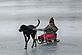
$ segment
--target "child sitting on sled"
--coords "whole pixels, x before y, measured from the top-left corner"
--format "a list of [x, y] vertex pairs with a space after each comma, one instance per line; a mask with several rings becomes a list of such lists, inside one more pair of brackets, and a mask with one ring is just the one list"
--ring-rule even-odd
[[55, 24], [54, 21], [53, 17], [51, 17], [49, 21], [49, 24], [44, 28], [44, 32], [46, 32], [38, 37], [39, 39], [43, 39], [42, 42], [44, 39], [44, 38], [48, 40], [50, 42], [52, 42], [52, 40], [50, 39], [54, 38], [54, 41], [57, 41], [57, 33], [55, 33], [59, 30], [58, 29]]

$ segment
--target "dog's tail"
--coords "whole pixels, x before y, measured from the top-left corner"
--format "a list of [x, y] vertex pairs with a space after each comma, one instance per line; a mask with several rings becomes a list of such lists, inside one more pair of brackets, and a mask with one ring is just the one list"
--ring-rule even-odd
[[38, 23], [35, 27], [35, 28], [39, 26], [40, 22], [40, 20], [38, 18]]

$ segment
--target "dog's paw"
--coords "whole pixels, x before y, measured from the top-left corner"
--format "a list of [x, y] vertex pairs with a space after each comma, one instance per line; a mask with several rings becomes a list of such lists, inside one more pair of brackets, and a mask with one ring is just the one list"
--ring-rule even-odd
[[26, 47], [23, 49], [28, 49]]
[[33, 48], [33, 46], [30, 47]]

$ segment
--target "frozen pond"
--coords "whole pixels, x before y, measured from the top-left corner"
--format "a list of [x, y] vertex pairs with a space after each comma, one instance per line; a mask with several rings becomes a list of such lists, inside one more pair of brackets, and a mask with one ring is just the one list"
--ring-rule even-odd
[[[11, 0], [6, 1], [4, 0], [2, 1], [0, 0], [0, 55], [82, 55], [82, 42], [81, 44], [82, 40], [82, 15], [81, 17], [82, 13], [82, 1], [80, 0], [50, 0], [52, 1], [47, 0], [43, 1], [45, 0], [33, 0], [27, 1], [29, 0], [23, 0], [19, 1], [13, 0], [9, 1]], [[23, 34], [18, 32], [19, 26], [23, 24], [27, 24], [25, 25], [31, 24], [36, 25], [37, 23], [37, 21], [38, 17], [41, 21], [41, 22], [38, 28], [44, 28], [48, 23], [48, 18], [52, 16], [53, 16], [55, 20], [55, 22], [57, 26], [59, 29], [60, 30], [56, 33], [58, 33], [58, 37], [60, 40], [60, 42], [58, 43], [51, 43], [47, 45], [48, 44], [42, 44], [44, 45], [40, 44], [42, 45], [37, 44], [37, 47], [32, 49], [31, 47], [32, 41], [31, 39], [29, 43], [28, 42], [28, 47], [26, 51], [24, 48], [24, 41]], [[42, 34], [42, 32], [38, 32], [38, 35]]]
[[[32, 40], [30, 40], [30, 42], [28, 44], [28, 49], [26, 50], [24, 50], [24, 39], [22, 33], [19, 33], [18, 30], [19, 26], [23, 23], [22, 22], [26, 23], [24, 24], [30, 23], [35, 25], [37, 23], [37, 19], [36, 19], [33, 21], [34, 20], [30, 21], [26, 22], [28, 21], [22, 21], [23, 20], [17, 21], [12, 21], [14, 20], [10, 21], [1, 21], [0, 24], [1, 25], [0, 30], [1, 28], [0, 37], [0, 54], [3, 55], [62, 55], [60, 54], [65, 55], [81, 55], [82, 53], [82, 48], [81, 50], [82, 46], [82, 42], [81, 44], [82, 40], [81, 38], [82, 34], [82, 28], [81, 30], [82, 23], [81, 25], [82, 21], [79, 20], [75, 21], [67, 21], [69, 20], [62, 21], [56, 20], [57, 26], [59, 27], [58, 36], [58, 37], [61, 41], [58, 43], [51, 43], [47, 45], [48, 44], [38, 45], [37, 43], [37, 47], [32, 49], [31, 46]], [[43, 28], [47, 23], [47, 21], [41, 20], [42, 21], [39, 27], [37, 28]], [[42, 33], [40, 32], [38, 32], [38, 35]], [[32, 23], [33, 22], [35, 23]]]

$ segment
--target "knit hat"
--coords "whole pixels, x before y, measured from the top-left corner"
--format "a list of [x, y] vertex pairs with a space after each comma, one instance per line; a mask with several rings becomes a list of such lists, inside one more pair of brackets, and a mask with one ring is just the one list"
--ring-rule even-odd
[[49, 23], [54, 23], [54, 20], [52, 16], [49, 21]]

